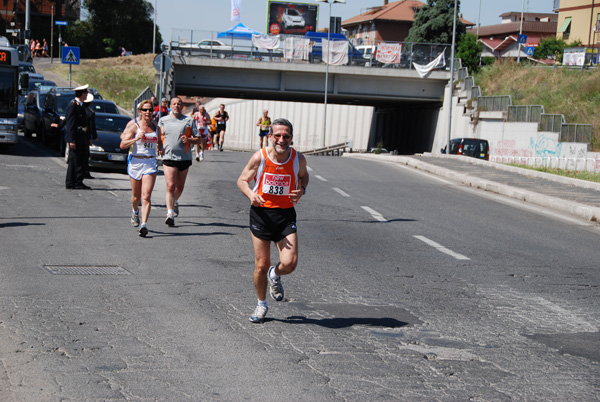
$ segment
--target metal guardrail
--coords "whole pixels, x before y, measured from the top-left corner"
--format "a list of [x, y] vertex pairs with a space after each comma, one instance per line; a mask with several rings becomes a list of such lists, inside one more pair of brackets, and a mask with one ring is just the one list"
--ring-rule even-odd
[[506, 111], [511, 104], [512, 106], [512, 100], [510, 95], [504, 95], [500, 96], [481, 96], [477, 98], [477, 109], [480, 111]]
[[542, 131], [560, 133], [561, 131], [561, 126], [566, 123], [564, 115], [560, 114], [542, 114], [540, 117], [540, 121], [538, 131]]
[[480, 86], [473, 86], [469, 95], [470, 95], [469, 99], [478, 99], [480, 96], [481, 98], [481, 90]]
[[507, 121], [514, 122], [535, 122], [539, 123], [541, 119], [541, 115], [544, 114], [544, 107], [541, 105], [508, 105]]
[[559, 139], [560, 142], [576, 142], [590, 144], [592, 143], [593, 129], [592, 124], [562, 124]]
[[[263, 61], [276, 62], [311, 63], [322, 63], [320, 45], [316, 53], [309, 52], [309, 60], [285, 60], [282, 47], [270, 51], [255, 47], [251, 40], [245, 39], [217, 38], [219, 33], [212, 31], [172, 29], [170, 42], [163, 47], [170, 55], [183, 56], [214, 57], [232, 59], [239, 59], [259, 62]], [[348, 65], [368, 67], [414, 69], [413, 62], [418, 64], [425, 65], [437, 58], [441, 52], [445, 52], [446, 66], [438, 67], [438, 69], [450, 69], [450, 44], [442, 44], [401, 42], [381, 42], [381, 43], [401, 44], [401, 55], [399, 64], [383, 64], [367, 56], [363, 56], [358, 50], [349, 53]], [[286, 37], [295, 37], [306, 38], [302, 35], [279, 34], [282, 46]], [[210, 41], [212, 45], [201, 49], [194, 45], [204, 40]], [[455, 67], [460, 68], [460, 59], [455, 59]], [[222, 42], [220, 46], [212, 46], [217, 41]]]
[[350, 153], [352, 151], [352, 141], [348, 141], [343, 143], [329, 146], [308, 151], [303, 151], [302, 154], [305, 155], [324, 155], [341, 156], [348, 148]]
[[467, 76], [464, 80], [464, 88], [467, 93], [471, 93], [471, 91], [474, 86], [474, 78], [471, 76]]

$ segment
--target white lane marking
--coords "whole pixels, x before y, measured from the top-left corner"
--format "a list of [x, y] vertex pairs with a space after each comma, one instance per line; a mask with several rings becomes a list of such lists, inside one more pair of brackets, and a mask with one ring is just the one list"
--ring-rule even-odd
[[369, 213], [377, 220], [381, 222], [387, 222], [387, 221], [381, 214], [367, 206], [361, 206], [361, 208], [362, 208]]
[[414, 237], [437, 249], [437, 250], [441, 252], [449, 255], [453, 257], [458, 260], [470, 260], [470, 258], [460, 254], [448, 249], [437, 243], [423, 236], [414, 235]]
[[334, 187], [333, 186], [333, 190], [345, 197], [350, 197], [349, 194], [348, 194], [342, 190], [338, 188]]
[[322, 181], [326, 182], [328, 180], [319, 175], [315, 175], [316, 178]]
[[309, 166], [307, 164], [307, 171], [311, 172], [314, 170]]

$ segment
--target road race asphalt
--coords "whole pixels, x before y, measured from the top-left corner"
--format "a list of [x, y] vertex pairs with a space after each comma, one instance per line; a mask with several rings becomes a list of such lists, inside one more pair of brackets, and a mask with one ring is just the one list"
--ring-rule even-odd
[[367, 159], [399, 164], [421, 170], [467, 186], [495, 193], [574, 216], [591, 222], [600, 222], [600, 183], [579, 180], [507, 165], [485, 161], [463, 156], [447, 155], [434, 156], [429, 154], [410, 156], [397, 156], [386, 154], [367, 154], [345, 153], [344, 157]]
[[[436, 155], [428, 154], [409, 156], [401, 156], [386, 154], [358, 153], [345, 153], [344, 157], [357, 158], [396, 163], [414, 168], [429, 173], [475, 188], [495, 193], [535, 205], [565, 213], [591, 222], [600, 222], [600, 183], [579, 180], [481, 160], [475, 158], [453, 155]], [[58, 85], [67, 85], [68, 81], [48, 70], [51, 65], [50, 59], [38, 59], [34, 61], [36, 68], [50, 79], [56, 81]]]

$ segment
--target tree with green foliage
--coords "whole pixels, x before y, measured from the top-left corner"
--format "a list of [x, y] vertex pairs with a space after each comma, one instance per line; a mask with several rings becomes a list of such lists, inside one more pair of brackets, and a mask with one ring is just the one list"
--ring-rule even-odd
[[538, 45], [535, 49], [534, 54], [534, 58], [539, 59], [548, 59], [548, 58], [556, 60], [558, 62], [562, 62], [563, 53], [565, 48], [578, 47], [582, 46], [582, 41], [575, 41], [568, 43], [561, 39], [560, 39], [553, 36], [551, 37], [542, 38], [539, 42]]
[[[153, 20], [154, 10], [152, 4], [146, 0], [83, 0], [83, 6], [87, 9], [89, 16], [87, 20], [75, 22], [69, 26], [64, 36], [66, 42], [73, 46], [78, 46], [82, 48], [82, 56], [89, 58], [111, 57], [119, 55], [121, 46], [135, 54], [151, 53], [152, 48], [153, 32], [154, 24]], [[162, 41], [160, 33], [157, 26], [156, 42], [158, 50]]]
[[477, 73], [480, 69], [480, 60], [482, 49], [482, 44], [480, 43], [475, 35], [468, 33], [461, 34], [460, 40], [457, 45], [456, 56], [457, 58], [461, 59], [462, 67], [466, 67], [471, 75]]
[[[404, 42], [427, 43], [442, 43], [447, 44], [452, 42], [452, 38], [454, 14], [454, 0], [427, 0], [427, 4], [421, 7], [415, 15], [415, 20]], [[465, 25], [457, 17], [456, 36], [458, 39], [466, 30]], [[460, 11], [460, 1], [457, 1], [457, 7]]]

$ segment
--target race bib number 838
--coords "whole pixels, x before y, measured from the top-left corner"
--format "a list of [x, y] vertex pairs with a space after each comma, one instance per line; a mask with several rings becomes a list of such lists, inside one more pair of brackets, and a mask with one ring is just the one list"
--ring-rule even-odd
[[267, 194], [276, 195], [290, 195], [291, 179], [291, 175], [281, 175], [269, 173], [265, 173], [263, 178], [262, 189], [263, 193]]

